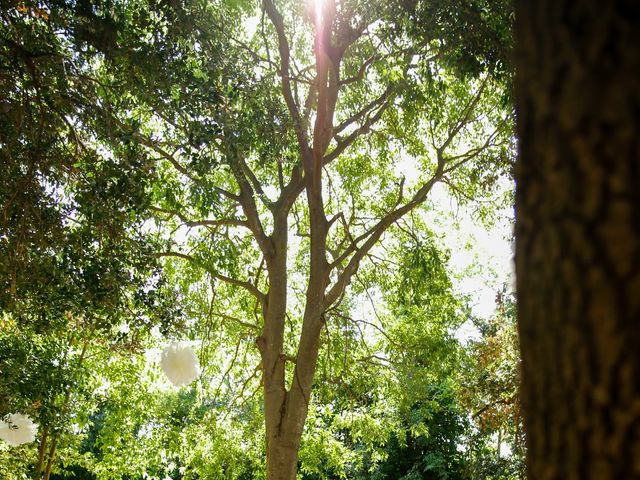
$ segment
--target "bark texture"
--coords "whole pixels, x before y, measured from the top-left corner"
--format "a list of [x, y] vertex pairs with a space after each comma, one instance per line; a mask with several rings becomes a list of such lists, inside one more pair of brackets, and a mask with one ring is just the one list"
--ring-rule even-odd
[[519, 331], [522, 356], [522, 398], [527, 434], [527, 459], [528, 477], [535, 480], [640, 479], [640, 26], [640, 4], [636, 1], [597, 1], [547, 0], [532, 2], [520, 0], [516, 8], [516, 92], [520, 154], [516, 170], [516, 259]]

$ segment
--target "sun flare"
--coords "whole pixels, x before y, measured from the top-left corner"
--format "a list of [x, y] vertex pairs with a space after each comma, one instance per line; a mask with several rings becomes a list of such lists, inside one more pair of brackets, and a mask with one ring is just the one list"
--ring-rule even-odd
[[324, 3], [325, 0], [311, 0], [313, 4], [315, 19], [316, 24], [320, 24], [322, 20]]

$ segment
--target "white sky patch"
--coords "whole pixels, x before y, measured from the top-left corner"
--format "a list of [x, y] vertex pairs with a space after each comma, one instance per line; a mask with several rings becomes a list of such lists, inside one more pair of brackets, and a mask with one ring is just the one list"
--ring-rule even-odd
[[471, 321], [467, 320], [461, 326], [457, 328], [453, 334], [456, 339], [463, 344], [467, 344], [472, 341], [476, 342], [481, 340], [482, 336], [481, 333]]
[[109, 391], [111, 387], [111, 383], [109, 380], [105, 379], [101, 379], [99, 385], [94, 389], [93, 393], [94, 397], [101, 397], [106, 396]]
[[[460, 205], [449, 193], [445, 185], [437, 184], [431, 192], [431, 200], [435, 208], [432, 213], [427, 214], [430, 220], [429, 225], [444, 241], [444, 245], [451, 254], [449, 265], [455, 290], [458, 294], [468, 296], [473, 315], [487, 319], [494, 314], [496, 307], [496, 295], [505, 283], [510, 284], [511, 272], [510, 264], [512, 255], [510, 238], [512, 231], [513, 211], [510, 207], [499, 211], [495, 223], [488, 227], [478, 219], [474, 218], [473, 207]], [[467, 320], [455, 333], [456, 338], [464, 342], [478, 337], [479, 333], [472, 323]], [[509, 184], [505, 182], [504, 189], [510, 188]]]
[[126, 322], [122, 322], [118, 327], [118, 332], [124, 334], [128, 334], [130, 331], [130, 327], [128, 323]]
[[[446, 185], [439, 183], [434, 186], [429, 195], [429, 200], [433, 207], [426, 215], [427, 225], [444, 240], [444, 246], [450, 253], [449, 267], [455, 291], [459, 294], [469, 296], [473, 314], [488, 319], [495, 311], [496, 294], [505, 283], [510, 285], [512, 274], [511, 260], [512, 256], [511, 234], [514, 217], [512, 208], [503, 209], [497, 212], [495, 223], [488, 227], [475, 217], [473, 205], [460, 205], [450, 193]], [[412, 158], [404, 157], [396, 166], [396, 174], [404, 174], [408, 188], [417, 185], [423, 176]], [[460, 330], [466, 332], [463, 338], [468, 338], [470, 334], [477, 331], [470, 323]], [[505, 179], [500, 185], [500, 191], [505, 192], [514, 187]]]
[[261, 12], [258, 8], [254, 16], [245, 18], [243, 25], [245, 31], [248, 39], [251, 39], [254, 35], [260, 23], [261, 19]]
[[262, 187], [265, 194], [270, 200], [275, 201], [278, 197], [280, 193], [279, 189], [274, 185], [266, 185]]

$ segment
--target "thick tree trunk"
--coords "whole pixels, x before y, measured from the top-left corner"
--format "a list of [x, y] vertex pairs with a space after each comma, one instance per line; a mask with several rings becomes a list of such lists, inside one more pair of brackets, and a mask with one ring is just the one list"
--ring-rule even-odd
[[[313, 326], [322, 323], [318, 314], [313, 321], [306, 321], [302, 324], [308, 325], [303, 331], [292, 383], [289, 390], [285, 389], [284, 374], [285, 357], [280, 354], [275, 362], [275, 371], [280, 373], [274, 375], [266, 371], [264, 376], [265, 404], [265, 421], [267, 441], [267, 480], [295, 480], [297, 471], [298, 452], [307, 416], [312, 386], [312, 382], [317, 362], [317, 354], [319, 346], [319, 332]], [[268, 358], [269, 354], [262, 357]]]
[[286, 407], [288, 395], [285, 386], [285, 364], [286, 360], [283, 351], [283, 340], [286, 311], [286, 300], [287, 272], [286, 267], [287, 225], [284, 219], [282, 225], [277, 226], [276, 230], [278, 234], [274, 236], [274, 255], [269, 259], [268, 264], [270, 287], [268, 294], [265, 314], [265, 326], [263, 336], [257, 341], [262, 357], [266, 439], [267, 447], [267, 479], [272, 480], [286, 480], [295, 479], [297, 459], [297, 448], [292, 452], [287, 448], [283, 439], [283, 425], [282, 420]]
[[267, 480], [295, 480], [296, 478], [299, 441], [294, 443], [289, 442], [285, 439], [281, 438], [270, 438], [267, 454]]
[[[285, 395], [280, 411], [276, 412], [272, 411], [266, 414], [267, 454], [267, 480], [296, 480], [298, 453], [302, 431], [296, 431], [287, 426], [284, 417], [287, 408], [286, 401], [287, 395]], [[303, 425], [306, 418], [306, 413], [300, 419]]]
[[296, 480], [298, 452], [308, 411], [313, 379], [317, 362], [324, 296], [327, 279], [326, 270], [311, 268], [309, 286], [301, 336], [293, 374], [294, 379], [288, 390], [286, 383], [286, 362], [294, 359], [287, 358], [283, 350], [283, 340], [287, 298], [287, 281], [286, 258], [288, 232], [286, 219], [283, 215], [275, 224], [273, 238], [274, 253], [267, 262], [269, 273], [269, 290], [264, 314], [265, 324], [263, 335], [257, 340], [263, 363], [263, 378], [267, 456], [267, 480]]
[[603, 1], [543, 0], [535, 2], [520, 0], [516, 10], [516, 90], [520, 155], [516, 170], [516, 260], [519, 328], [522, 357], [522, 398], [527, 434], [527, 475], [534, 480], [640, 479], [640, 72], [639, 33], [640, 4], [636, 1]]

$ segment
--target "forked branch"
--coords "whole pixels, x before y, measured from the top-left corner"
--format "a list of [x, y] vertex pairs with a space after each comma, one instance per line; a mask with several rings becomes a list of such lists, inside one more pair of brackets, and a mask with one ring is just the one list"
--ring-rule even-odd
[[283, 17], [275, 6], [272, 0], [263, 0], [263, 6], [276, 31], [278, 42], [278, 46], [280, 57], [280, 73], [283, 94], [286, 104], [293, 121], [298, 142], [302, 151], [303, 156], [308, 154], [310, 148], [305, 129], [292, 91], [290, 69], [290, 47], [285, 30]]
[[258, 287], [250, 282], [237, 279], [224, 275], [212, 269], [200, 261], [192, 255], [176, 251], [167, 251], [156, 253], [156, 257], [172, 257], [184, 259], [203, 269], [213, 277], [230, 285], [241, 287], [252, 295], [257, 298], [264, 310], [266, 305], [266, 295], [258, 289]]
[[[332, 263], [331, 267], [334, 268], [339, 266], [350, 255], [352, 255], [344, 269], [338, 276], [338, 278], [334, 284], [329, 290], [325, 298], [325, 308], [329, 307], [339, 298], [346, 287], [350, 284], [352, 276], [357, 272], [361, 261], [377, 242], [386, 230], [395, 222], [424, 202], [433, 186], [442, 178], [444, 166], [444, 162], [440, 162], [433, 177], [420, 188], [413, 196], [410, 201], [400, 207], [394, 209], [382, 218], [372, 227], [356, 239], [336, 261]], [[364, 240], [364, 243], [358, 248], [357, 243]]]

